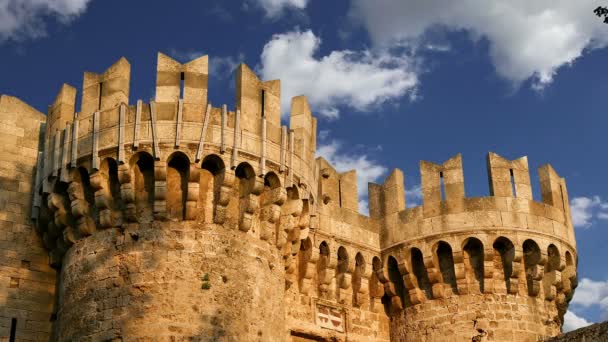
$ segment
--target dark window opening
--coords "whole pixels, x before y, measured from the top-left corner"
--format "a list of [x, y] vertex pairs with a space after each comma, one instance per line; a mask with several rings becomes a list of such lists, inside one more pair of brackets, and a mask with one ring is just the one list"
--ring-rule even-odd
[[99, 83], [98, 104], [98, 110], [101, 110], [102, 106], [102, 100], [103, 86], [103, 82], [101, 82]]
[[265, 117], [265, 90], [262, 90], [261, 95], [261, 116], [264, 117]]
[[185, 74], [186, 73], [182, 72], [180, 74], [180, 91], [179, 98], [182, 99], [184, 98], [185, 79]]
[[440, 177], [440, 187], [441, 201], [445, 201], [446, 199], [445, 186], [445, 182], [443, 174], [443, 172], [441, 172], [439, 173]]
[[514, 174], [513, 169], [510, 169], [510, 179], [512, 191], [513, 197], [517, 197], [515, 182]]
[[342, 195], [341, 184], [341, 180], [338, 180], [338, 191], [339, 207], [342, 207]]
[[15, 342], [16, 336], [17, 318], [12, 318], [11, 323], [10, 333], [9, 342]]

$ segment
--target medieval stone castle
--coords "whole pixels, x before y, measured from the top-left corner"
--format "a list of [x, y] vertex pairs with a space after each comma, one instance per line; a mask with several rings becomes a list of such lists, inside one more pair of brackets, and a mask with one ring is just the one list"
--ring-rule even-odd
[[490, 197], [466, 198], [461, 155], [440, 163], [420, 162], [423, 205], [406, 209], [403, 172], [394, 169], [383, 184], [369, 184], [369, 217], [358, 213], [356, 171], [339, 173], [324, 158], [315, 158], [317, 123], [304, 96], [292, 98], [288, 127], [281, 124], [280, 81], [261, 81], [245, 64], [236, 69], [235, 105], [215, 107], [207, 99], [208, 61], [207, 55], [184, 64], [158, 53], [156, 96], [149, 103], [129, 101], [130, 65], [124, 57], [103, 73], [84, 73], [80, 110], [76, 111], [76, 88], [63, 84], [46, 116], [13, 96], [0, 96], [0, 340], [12, 341], [537, 341], [560, 334], [564, 314], [577, 284], [577, 254], [565, 182], [549, 164], [538, 169], [542, 201], [533, 201], [527, 157], [509, 161], [492, 152], [487, 157]]

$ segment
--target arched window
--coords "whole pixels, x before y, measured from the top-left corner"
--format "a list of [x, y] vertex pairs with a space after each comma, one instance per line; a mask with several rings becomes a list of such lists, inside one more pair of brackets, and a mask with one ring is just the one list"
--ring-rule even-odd
[[106, 188], [111, 199], [110, 208], [117, 211], [121, 211], [124, 207], [124, 203], [122, 201], [120, 189], [120, 183], [118, 179], [118, 166], [116, 161], [112, 158], [105, 158], [101, 164], [100, 171], [104, 173], [104, 177], [106, 184], [102, 185]]
[[556, 277], [556, 271], [558, 271], [560, 267], [560, 255], [559, 251], [555, 245], [550, 244], [547, 249], [547, 263], [545, 269], [545, 275], [543, 278], [543, 282], [545, 297], [550, 298], [553, 296], [552, 289], [552, 285], [555, 281]]
[[526, 240], [523, 245], [524, 261], [524, 265], [526, 273], [526, 279], [529, 296], [537, 296], [539, 288], [535, 284], [535, 278], [537, 270], [537, 266], [540, 261], [541, 257], [540, 249], [536, 243], [532, 240]]
[[167, 213], [169, 218], [181, 220], [185, 218], [186, 212], [186, 205], [188, 189], [188, 184], [190, 164], [188, 157], [184, 154], [180, 152], [175, 152], [169, 157], [167, 165], [167, 193], [166, 197]]
[[409, 304], [409, 300], [406, 301], [406, 298], [408, 298], [406, 289], [403, 281], [403, 277], [399, 269], [398, 262], [393, 256], [389, 256], [387, 262], [387, 268], [389, 280], [392, 282], [395, 289], [397, 295], [400, 299], [404, 307]]
[[362, 278], [366, 268], [365, 261], [363, 256], [360, 252], [356, 254], [355, 261], [355, 267], [354, 272], [352, 277], [353, 297], [353, 305], [356, 307], [360, 307], [363, 303], [365, 299], [360, 296], [359, 292], [361, 288]]
[[424, 264], [423, 255], [421, 251], [417, 248], [411, 248], [411, 261], [413, 272], [418, 282], [418, 286], [424, 293], [427, 299], [432, 299], [432, 291], [431, 286], [426, 267]]
[[198, 219], [202, 215], [205, 223], [211, 223], [213, 220], [213, 211], [219, 198], [221, 185], [222, 185], [225, 169], [225, 165], [222, 159], [216, 155], [208, 155], [202, 161], [199, 179], [199, 197], [197, 206], [200, 208], [200, 213]]
[[463, 255], [466, 273], [467, 281], [469, 285], [469, 293], [484, 293], [484, 260], [483, 245], [481, 241], [475, 238], [469, 238], [463, 248]]
[[511, 285], [510, 281], [513, 271], [513, 261], [515, 254], [515, 249], [513, 243], [508, 239], [504, 237], [499, 237], [494, 242], [493, 246], [495, 253], [495, 270], [500, 271], [504, 280], [505, 286], [507, 293], [511, 293]]
[[449, 285], [451, 289], [454, 294], [458, 294], [458, 291], [455, 273], [454, 262], [452, 250], [451, 246], [447, 242], [439, 241], [436, 247], [436, 253], [440, 270], [442, 277], [444, 283]]
[[153, 217], [154, 193], [155, 180], [154, 177], [154, 160], [150, 154], [143, 152], [139, 152], [132, 157], [130, 163], [135, 197], [135, 201], [137, 216], [139, 222], [147, 222], [151, 221]]

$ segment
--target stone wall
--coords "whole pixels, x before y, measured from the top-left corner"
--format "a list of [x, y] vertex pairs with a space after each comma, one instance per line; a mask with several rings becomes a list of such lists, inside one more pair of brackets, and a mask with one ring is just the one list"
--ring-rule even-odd
[[599, 323], [595, 324], [553, 337], [544, 341], [551, 342], [565, 342], [606, 341], [608, 340], [608, 320], [607, 322]]
[[45, 116], [16, 98], [0, 94], [0, 340], [8, 339], [13, 329], [17, 341], [48, 341], [51, 334], [56, 272], [49, 265], [48, 255], [31, 222], [31, 201], [39, 146], [40, 132], [44, 128]]
[[56, 341], [90, 340], [95, 341], [120, 339], [157, 341], [182, 340], [275, 341], [284, 340], [283, 277], [278, 251], [266, 242], [237, 230], [213, 224], [199, 224], [191, 222], [155, 222], [151, 224], [131, 224], [123, 231], [112, 229], [100, 231], [72, 246], [64, 258], [61, 279], [60, 304], [56, 334]]

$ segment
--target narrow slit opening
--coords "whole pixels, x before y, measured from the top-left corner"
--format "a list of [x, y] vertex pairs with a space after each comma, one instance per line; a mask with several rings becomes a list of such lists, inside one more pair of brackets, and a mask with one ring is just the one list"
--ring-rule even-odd
[[339, 203], [339, 207], [342, 207], [342, 199], [341, 201], [342, 196], [341, 185], [341, 180], [338, 180], [338, 195]]
[[12, 318], [11, 320], [11, 324], [10, 333], [9, 342], [15, 342], [16, 336], [17, 318]]
[[185, 76], [184, 72], [181, 72], [180, 75], [180, 90], [179, 99], [183, 99], [184, 98]]
[[101, 110], [102, 102], [103, 84], [103, 82], [101, 82], [99, 83], [98, 104], [98, 110]]
[[261, 93], [261, 116], [264, 117], [265, 117], [265, 90], [262, 90]]
[[445, 182], [443, 174], [443, 172], [441, 172], [439, 173], [440, 179], [440, 189], [441, 201], [445, 201], [446, 199], [445, 186]]
[[515, 182], [513, 169], [510, 169], [510, 179], [512, 191], [513, 197], [517, 197]]

